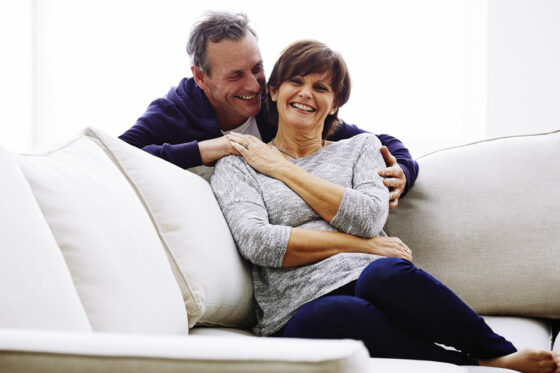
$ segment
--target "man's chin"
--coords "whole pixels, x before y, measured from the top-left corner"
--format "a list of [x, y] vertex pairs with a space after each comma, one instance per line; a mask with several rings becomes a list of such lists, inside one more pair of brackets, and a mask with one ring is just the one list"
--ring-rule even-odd
[[261, 108], [260, 102], [259, 104], [249, 105], [245, 106], [241, 112], [245, 113], [244, 114], [244, 116], [249, 117], [255, 116], [260, 112]]

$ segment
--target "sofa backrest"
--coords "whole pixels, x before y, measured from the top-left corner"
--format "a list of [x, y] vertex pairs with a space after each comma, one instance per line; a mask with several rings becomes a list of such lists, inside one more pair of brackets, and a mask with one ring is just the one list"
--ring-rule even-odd
[[101, 131], [93, 129], [86, 129], [85, 134], [103, 148], [134, 189], [137, 197], [142, 203], [156, 230], [168, 256], [182, 292], [189, 318], [190, 327], [196, 324], [228, 326], [232, 327], [247, 327], [254, 323], [254, 302], [251, 279], [247, 263], [241, 259], [230, 231], [208, 182], [194, 174], [112, 137]]
[[179, 290], [154, 227], [130, 185], [101, 148], [84, 135], [80, 135], [48, 152], [14, 156], [25, 176], [70, 270], [75, 287], [94, 331], [179, 334], [187, 331], [187, 317]]
[[53, 235], [18, 164], [5, 149], [0, 148], [0, 315], [0, 328], [25, 328], [82, 331], [91, 331], [90, 325], [71, 278], [70, 273]]
[[[199, 177], [148, 154], [100, 131], [88, 129], [46, 153], [18, 154], [0, 150], [0, 189], [3, 209], [0, 213], [0, 278], [5, 281], [0, 282], [0, 327], [39, 328], [144, 333], [187, 334], [189, 325], [204, 324], [231, 326], [249, 326], [254, 320], [254, 304], [249, 270], [237, 252], [235, 244], [208, 183]], [[42, 308], [51, 316], [36, 317], [32, 313]], [[50, 302], [32, 307], [34, 301], [44, 303]]]
[[417, 181], [408, 194], [390, 214], [386, 227], [387, 234], [401, 238], [413, 251], [416, 265], [432, 274], [452, 289], [480, 314], [525, 315], [539, 317], [560, 317], [560, 208], [560, 130], [552, 133], [495, 139], [435, 152], [418, 159], [420, 170]]

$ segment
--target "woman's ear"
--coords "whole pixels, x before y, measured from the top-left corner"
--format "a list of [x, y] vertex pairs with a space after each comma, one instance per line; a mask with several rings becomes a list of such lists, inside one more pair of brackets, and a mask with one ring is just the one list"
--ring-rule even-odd
[[269, 93], [272, 101], [275, 102], [277, 101], [277, 90], [271, 87], [269, 87]]

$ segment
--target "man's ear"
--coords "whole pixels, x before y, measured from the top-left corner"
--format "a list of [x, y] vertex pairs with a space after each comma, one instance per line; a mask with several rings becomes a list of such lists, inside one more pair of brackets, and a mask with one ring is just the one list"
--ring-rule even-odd
[[198, 86], [199, 86], [203, 91], [206, 85], [206, 74], [197, 66], [191, 66], [191, 71], [194, 79]]

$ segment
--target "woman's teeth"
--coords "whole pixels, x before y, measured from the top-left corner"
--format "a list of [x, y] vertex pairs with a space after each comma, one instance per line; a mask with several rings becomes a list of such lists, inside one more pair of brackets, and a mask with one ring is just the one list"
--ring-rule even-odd
[[291, 106], [298, 109], [308, 112], [312, 112], [316, 110], [315, 109], [307, 105], [302, 104], [298, 103], [292, 103]]

